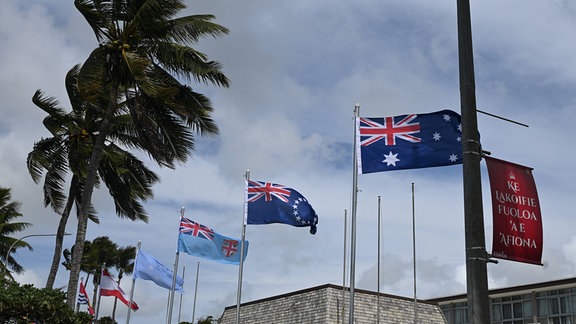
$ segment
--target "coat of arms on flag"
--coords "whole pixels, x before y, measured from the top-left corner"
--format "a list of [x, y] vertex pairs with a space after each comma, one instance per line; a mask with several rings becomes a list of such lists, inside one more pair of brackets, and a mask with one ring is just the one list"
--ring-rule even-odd
[[235, 254], [238, 250], [238, 241], [235, 240], [225, 239], [224, 238], [223, 243], [221, 248], [226, 257], [229, 257]]

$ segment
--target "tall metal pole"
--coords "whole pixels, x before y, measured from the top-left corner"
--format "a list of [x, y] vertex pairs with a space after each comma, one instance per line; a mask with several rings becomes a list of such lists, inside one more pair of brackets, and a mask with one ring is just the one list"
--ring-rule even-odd
[[248, 204], [247, 196], [248, 194], [248, 182], [250, 179], [250, 170], [247, 170], [245, 174], [245, 179], [246, 179], [245, 183], [246, 185], [245, 189], [244, 210], [241, 239], [241, 249], [239, 269], [238, 278], [237, 297], [236, 312], [236, 324], [240, 324], [240, 316], [241, 298], [243, 275], [243, 268], [244, 252], [246, 229], [247, 222]]
[[192, 316], [192, 323], [193, 323], [195, 319], [196, 305], [197, 295], [198, 287], [199, 271], [199, 267], [200, 263], [198, 260], [197, 264], [196, 273], [195, 287], [194, 294], [194, 298]]
[[[177, 323], [180, 323], [181, 316], [182, 302], [183, 297], [183, 293], [180, 293], [179, 306], [178, 316]], [[182, 279], [185, 280], [185, 265], [183, 268]]]
[[490, 324], [490, 311], [487, 278], [487, 265], [488, 255], [485, 249], [485, 240], [482, 201], [480, 166], [481, 156], [481, 148], [477, 122], [472, 38], [469, 0], [457, 0], [458, 41], [462, 128], [463, 170], [464, 210], [465, 230], [466, 264], [468, 311], [468, 322], [472, 324]]
[[378, 244], [377, 251], [377, 320], [377, 324], [381, 323], [380, 322], [380, 276], [381, 268], [380, 270], [381, 263], [381, 259], [380, 261], [381, 255], [381, 196], [378, 196], [377, 213], [378, 213], [377, 230], [378, 230], [377, 237]]
[[[134, 273], [132, 277], [132, 282], [130, 292], [129, 301], [129, 305], [132, 305], [134, 295], [136, 278], [135, 279]], [[133, 265], [133, 273], [135, 272], [135, 268], [138, 261], [138, 256], [141, 249], [142, 242], [138, 240], [137, 247], [137, 248]], [[128, 307], [126, 320], [126, 324], [129, 324], [132, 310], [131, 307]]]
[[412, 239], [412, 243], [413, 265], [413, 283], [414, 305], [414, 324], [418, 324], [418, 310], [417, 305], [418, 307], [417, 294], [417, 278], [416, 255], [416, 241], [415, 218], [415, 204], [414, 187], [414, 183], [412, 183]]
[[[172, 320], [173, 306], [174, 297], [175, 293], [175, 289], [177, 280], [177, 276], [179, 259], [179, 251], [177, 246], [176, 250], [175, 259], [173, 267], [173, 272], [172, 283], [171, 288], [169, 292], [169, 296], [167, 316], [167, 324], [171, 324]], [[183, 206], [180, 211], [179, 223], [180, 225], [180, 222], [184, 216], [185, 209]]]
[[346, 272], [347, 264], [347, 210], [344, 210], [344, 224], [343, 239], [344, 243], [343, 250], [343, 272], [342, 293], [342, 311], [341, 309], [342, 323], [346, 322], [345, 321], [344, 319], [345, 317], [345, 304], [344, 302], [345, 298], [346, 282], [346, 278], [347, 270]]
[[357, 147], [357, 133], [359, 113], [360, 107], [357, 103], [354, 110], [355, 119], [354, 117], [354, 145], [353, 168], [352, 200], [351, 239], [350, 279], [350, 297], [349, 320], [349, 324], [354, 324], [354, 318], [355, 272], [356, 250], [356, 224], [358, 183], [358, 161], [357, 154], [359, 154]]

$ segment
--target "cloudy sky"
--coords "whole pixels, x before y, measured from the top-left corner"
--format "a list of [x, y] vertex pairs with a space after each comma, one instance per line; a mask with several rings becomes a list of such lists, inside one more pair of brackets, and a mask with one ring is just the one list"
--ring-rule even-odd
[[[456, 0], [265, 1], [218, 0], [214, 1], [187, 1], [187, 14], [210, 13], [232, 32], [223, 38], [202, 40], [197, 47], [219, 62], [232, 83], [228, 89], [193, 86], [212, 99], [221, 133], [218, 138], [198, 138], [198, 149], [189, 162], [173, 170], [152, 167], [161, 175], [161, 183], [154, 187], [155, 198], [145, 203], [151, 219], [147, 225], [117, 218], [105, 189], [96, 192], [94, 199], [102, 224], [89, 224], [87, 240], [106, 235], [123, 247], [141, 242], [144, 249], [168, 266], [174, 262], [180, 208], [184, 207], [186, 216], [227, 236], [241, 237], [245, 171], [251, 170], [251, 179], [279, 183], [296, 189], [309, 200], [319, 215], [318, 234], [310, 235], [308, 230], [284, 225], [248, 226], [246, 234], [251, 246], [244, 266], [242, 301], [249, 301], [328, 283], [343, 284], [344, 212], [351, 209], [353, 118], [354, 104], [359, 103], [362, 116], [383, 116], [451, 109], [459, 112]], [[566, 0], [484, 0], [471, 3], [478, 109], [526, 123], [527, 128], [482, 115], [478, 116], [483, 148], [498, 158], [533, 167], [543, 215], [544, 240], [543, 267], [508, 261], [487, 265], [490, 289], [572, 277], [576, 270], [576, 219], [570, 203], [576, 190], [571, 135], [576, 121], [574, 89], [576, 85], [576, 4]], [[412, 297], [412, 182], [415, 187], [417, 290], [419, 299], [466, 293], [465, 275], [462, 167], [447, 167], [368, 174], [359, 176], [356, 271], [356, 287], [377, 291], [377, 200], [381, 195], [382, 211], [381, 292]], [[36, 88], [60, 99], [68, 107], [63, 78], [72, 65], [83, 62], [98, 43], [71, 0], [4, 0], [0, 2], [0, 109], [0, 186], [12, 188], [13, 199], [22, 202], [23, 220], [35, 224], [21, 235], [55, 232], [59, 215], [42, 207], [42, 190], [28, 175], [25, 160], [35, 141], [49, 135], [41, 123], [45, 114], [30, 102]], [[181, 255], [178, 263], [186, 268], [181, 320], [192, 320], [196, 267], [200, 261], [196, 316], [221, 316], [224, 307], [236, 304], [238, 268]], [[44, 287], [54, 246], [52, 238], [30, 237], [34, 252], [20, 250], [15, 256], [27, 271], [17, 280]], [[131, 316], [134, 322], [149, 324], [165, 320], [167, 291], [147, 281], [136, 281], [135, 300], [142, 308]], [[487, 171], [482, 162], [484, 214], [487, 250], [492, 250], [492, 218]], [[55, 286], [67, 285], [67, 272], [61, 267]], [[105, 296], [101, 315], [111, 315], [110, 298]], [[66, 230], [72, 234], [77, 226], [73, 219]], [[126, 319], [123, 308], [116, 316], [120, 323]], [[65, 239], [67, 249], [73, 244], [73, 235]], [[129, 292], [130, 280], [125, 280], [121, 286]]]

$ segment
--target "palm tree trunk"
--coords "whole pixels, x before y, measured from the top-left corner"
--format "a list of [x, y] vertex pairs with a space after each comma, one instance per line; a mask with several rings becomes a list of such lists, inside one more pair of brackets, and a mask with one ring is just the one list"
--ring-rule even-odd
[[111, 120], [117, 108], [118, 85], [118, 81], [113, 78], [110, 90], [110, 100], [98, 134], [96, 138], [92, 154], [89, 163], [79, 208], [78, 223], [74, 251], [72, 255], [72, 261], [67, 292], [67, 303], [70, 308], [74, 309], [75, 302], [81, 263], [87, 227], [90, 206], [93, 192], [96, 181], [98, 168], [102, 157], [105, 141], [111, 127]]
[[67, 202], [61, 216], [58, 227], [57, 232], [55, 243], [54, 253], [52, 263], [46, 285], [46, 288], [52, 289], [54, 284], [55, 279], [59, 268], [62, 251], [63, 243], [64, 236], [67, 223], [71, 209], [75, 200], [76, 194], [77, 178], [73, 175], [71, 183]]

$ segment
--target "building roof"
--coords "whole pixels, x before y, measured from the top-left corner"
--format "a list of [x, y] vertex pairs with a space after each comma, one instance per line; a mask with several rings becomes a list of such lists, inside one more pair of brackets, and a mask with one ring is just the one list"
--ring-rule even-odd
[[[570, 278], [537, 283], [521, 285], [510, 287], [489, 290], [489, 296], [492, 298], [499, 298], [508, 296], [525, 294], [535, 292], [552, 290], [570, 288], [576, 287], [576, 277]], [[452, 302], [464, 302], [468, 299], [466, 294], [459, 294], [450, 296], [427, 299], [429, 302], [441, 304]]]
[[[240, 308], [240, 322], [244, 324], [257, 323], [347, 323], [349, 311], [349, 289], [330, 284], [319, 286], [243, 303]], [[364, 290], [355, 289], [355, 296], [354, 313], [355, 323], [376, 323], [378, 312], [382, 323], [414, 324], [414, 299]], [[431, 324], [446, 323], [443, 315], [436, 303], [421, 300], [417, 300], [417, 322], [423, 324]], [[218, 323], [236, 323], [236, 305], [226, 307]], [[379, 303], [380, 309], [376, 308]]]

